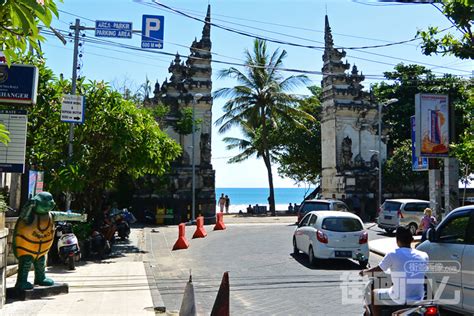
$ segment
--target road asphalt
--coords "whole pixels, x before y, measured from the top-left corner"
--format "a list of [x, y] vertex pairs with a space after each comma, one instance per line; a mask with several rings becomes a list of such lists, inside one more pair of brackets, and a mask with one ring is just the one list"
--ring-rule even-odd
[[[112, 257], [101, 261], [90, 261], [77, 263], [77, 269], [69, 272], [64, 266], [47, 267], [47, 276], [59, 283], [67, 283], [69, 287], [69, 294], [47, 297], [38, 300], [16, 301], [9, 299], [0, 311], [0, 315], [151, 315], [164, 311], [166, 307], [162, 299], [157, 284], [153, 283], [152, 271], [158, 260], [166, 260], [166, 258], [155, 258], [147, 249], [143, 228], [133, 228], [129, 241], [115, 243]], [[289, 226], [295, 224], [297, 216], [257, 217], [249, 217], [225, 214], [224, 219], [225, 224], [231, 227], [235, 225], [280, 225]], [[374, 244], [376, 249], [384, 248], [387, 243], [392, 243], [391, 238], [384, 238]], [[7, 278], [6, 283], [7, 287], [13, 287], [16, 280], [16, 274]], [[175, 295], [181, 297], [183, 288], [176, 288]], [[160, 227], [155, 228], [147, 228], [151, 233], [160, 231]], [[170, 247], [175, 240], [169, 240], [165, 246]], [[165, 313], [171, 316], [179, 311], [175, 310]], [[34, 272], [30, 272], [29, 276], [32, 282]], [[366, 229], [374, 225], [367, 224]], [[221, 280], [215, 280], [216, 286]]]

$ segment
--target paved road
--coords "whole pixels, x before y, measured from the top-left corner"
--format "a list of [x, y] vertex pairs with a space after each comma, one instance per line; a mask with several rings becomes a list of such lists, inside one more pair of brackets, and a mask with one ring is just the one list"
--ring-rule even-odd
[[[291, 237], [296, 226], [289, 224], [252, 224], [229, 224], [226, 231], [212, 231], [212, 227], [206, 227], [208, 237], [201, 239], [188, 239], [191, 245], [189, 249], [171, 252], [171, 249], [177, 237], [177, 227], [163, 227], [153, 231], [149, 228], [145, 228], [146, 246], [150, 252], [146, 257], [152, 266], [153, 276], [162, 296], [168, 311], [179, 310], [185, 284], [189, 277], [189, 270], [192, 269], [198, 311], [204, 315], [209, 315], [217, 293], [223, 273], [229, 270], [230, 284], [230, 299], [231, 313], [237, 315], [362, 315], [362, 300], [356, 300], [350, 304], [343, 303], [342, 299], [347, 287], [341, 287], [343, 278], [356, 278], [360, 268], [356, 263], [349, 261], [328, 261], [316, 268], [308, 266], [306, 255], [292, 256]], [[374, 255], [370, 259], [371, 265], [376, 265], [382, 258]], [[370, 230], [370, 238], [384, 237], [377, 234], [377, 228]], [[187, 227], [187, 236], [192, 236], [195, 227]], [[364, 283], [357, 281], [354, 288], [361, 289]]]

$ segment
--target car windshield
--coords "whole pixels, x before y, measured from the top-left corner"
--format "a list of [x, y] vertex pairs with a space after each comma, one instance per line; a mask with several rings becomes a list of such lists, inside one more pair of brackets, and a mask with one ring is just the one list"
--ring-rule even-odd
[[383, 210], [390, 211], [398, 211], [400, 209], [401, 203], [399, 202], [386, 201], [383, 205]]
[[360, 221], [354, 218], [336, 217], [332, 217], [334, 218], [327, 218], [323, 220], [322, 224], [322, 228], [326, 230], [337, 232], [352, 232], [359, 231], [363, 230], [362, 223], [361, 225]]
[[306, 213], [312, 211], [316, 211], [329, 210], [329, 203], [321, 202], [312, 202], [308, 203], [305, 203], [300, 211], [301, 212]]

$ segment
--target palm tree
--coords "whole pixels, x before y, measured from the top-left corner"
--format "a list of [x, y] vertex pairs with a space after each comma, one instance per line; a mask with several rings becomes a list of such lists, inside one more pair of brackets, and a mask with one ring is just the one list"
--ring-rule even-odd
[[224, 114], [214, 123], [220, 126], [219, 133], [224, 133], [232, 127], [240, 127], [246, 139], [226, 138], [229, 148], [240, 148], [243, 152], [229, 160], [230, 163], [243, 161], [254, 154], [263, 159], [267, 172], [269, 184], [269, 201], [271, 214], [275, 215], [275, 204], [272, 169], [272, 158], [271, 154], [273, 146], [270, 136], [271, 130], [278, 128], [278, 123], [281, 119], [298, 122], [294, 118], [303, 116], [310, 117], [307, 113], [297, 109], [298, 98], [288, 93], [288, 91], [299, 86], [306, 86], [310, 80], [304, 75], [291, 76], [284, 78], [281, 74], [282, 63], [287, 54], [285, 50], [281, 51], [277, 50], [270, 55], [267, 51], [266, 41], [255, 39], [252, 53], [247, 50], [245, 54], [245, 71], [243, 72], [233, 67], [223, 70], [219, 74], [219, 78], [235, 78], [240, 85], [230, 88], [221, 88], [213, 94], [217, 98], [221, 97], [229, 98], [224, 105]]

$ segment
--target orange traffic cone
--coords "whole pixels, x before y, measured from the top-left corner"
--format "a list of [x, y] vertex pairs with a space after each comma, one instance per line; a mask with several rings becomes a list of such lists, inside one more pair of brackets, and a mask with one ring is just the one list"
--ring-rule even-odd
[[217, 219], [216, 223], [214, 227], [214, 230], [225, 230], [226, 228], [226, 227], [223, 220], [223, 212], [220, 212], [215, 215], [217, 215]]
[[219, 290], [214, 304], [210, 316], [230, 316], [230, 310], [229, 279], [228, 272], [224, 272], [223, 276]]
[[186, 238], [185, 235], [185, 225], [186, 224], [182, 223], [178, 225], [179, 229], [179, 233], [178, 238], [174, 245], [172, 250], [185, 249], [186, 249], [189, 247], [189, 243]]
[[192, 281], [192, 277], [190, 273], [190, 277], [188, 283], [186, 284], [182, 302], [179, 314], [179, 316], [197, 316], [195, 301], [194, 289]]
[[204, 217], [202, 216], [198, 216], [196, 219], [196, 230], [193, 236], [193, 238], [203, 238], [207, 236], [207, 233], [204, 227]]

